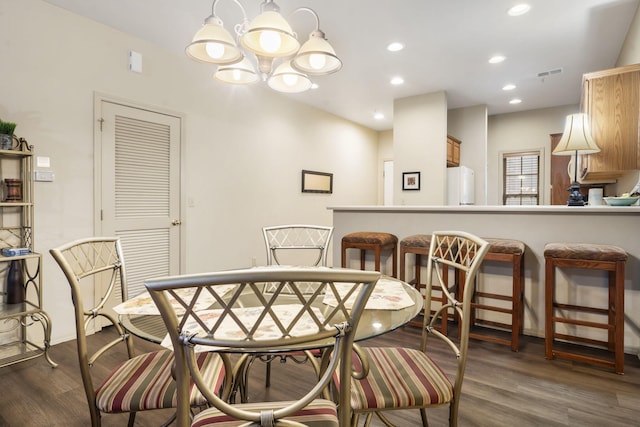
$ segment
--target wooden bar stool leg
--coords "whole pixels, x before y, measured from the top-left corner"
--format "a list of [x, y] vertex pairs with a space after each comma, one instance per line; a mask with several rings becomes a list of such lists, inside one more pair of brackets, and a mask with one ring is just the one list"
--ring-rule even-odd
[[[375, 271], [381, 272], [381, 268], [380, 265], [381, 263], [380, 258], [381, 250], [379, 245], [377, 245], [374, 249], [374, 255]], [[364, 266], [362, 269], [364, 270]]]
[[404, 247], [402, 247], [400, 251], [400, 275], [399, 279], [402, 281], [405, 281], [405, 274], [406, 264], [405, 260], [406, 254]]
[[343, 242], [342, 241], [341, 248], [341, 267], [344, 268], [346, 267], [346, 244]]
[[360, 268], [361, 270], [365, 270], [365, 266], [366, 252], [364, 249], [360, 249]]
[[512, 316], [511, 325], [511, 350], [515, 352], [519, 351], [519, 336], [522, 330], [522, 288], [523, 288], [521, 279], [522, 261], [522, 255], [514, 255], [512, 262], [513, 266], [512, 277], [512, 307], [511, 318]]
[[547, 259], [545, 263], [545, 359], [553, 359], [552, 346], [554, 337], [553, 312], [554, 310], [553, 305], [555, 285], [555, 264], [551, 259]]
[[615, 295], [615, 323], [616, 327], [615, 340], [615, 370], [617, 374], [622, 374], [624, 370], [624, 275], [625, 263], [620, 261], [616, 262], [615, 279], [615, 286], [616, 290]]
[[398, 277], [397, 272], [397, 267], [398, 269], [397, 262], [397, 254], [398, 256], [397, 249], [397, 245], [395, 245], [393, 246], [392, 255], [393, 256], [392, 263], [392, 273], [394, 278], [396, 278]]

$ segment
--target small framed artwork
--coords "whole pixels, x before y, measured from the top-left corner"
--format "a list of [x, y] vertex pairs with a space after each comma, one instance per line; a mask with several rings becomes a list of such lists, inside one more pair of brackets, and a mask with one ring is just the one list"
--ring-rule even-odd
[[331, 173], [318, 172], [316, 171], [302, 170], [302, 192], [311, 193], [332, 193], [333, 185], [333, 174]]
[[420, 190], [420, 172], [402, 172], [403, 180], [403, 190]]

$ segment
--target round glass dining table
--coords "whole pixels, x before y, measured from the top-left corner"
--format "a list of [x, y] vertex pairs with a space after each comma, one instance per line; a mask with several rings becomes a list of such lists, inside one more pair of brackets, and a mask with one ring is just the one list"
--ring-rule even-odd
[[[368, 303], [359, 322], [354, 339], [360, 341], [372, 338], [394, 330], [406, 324], [420, 313], [423, 305], [423, 298], [420, 292], [411, 285], [391, 277], [381, 276], [376, 285]], [[120, 315], [123, 326], [128, 332], [142, 339], [156, 343], [160, 343], [165, 339], [167, 332], [163, 320], [159, 314], [138, 314], [130, 313]], [[245, 307], [259, 306], [255, 295], [248, 295], [240, 303]], [[321, 309], [327, 309], [327, 305], [320, 299], [315, 304]], [[288, 302], [283, 300], [283, 304]], [[211, 308], [215, 308], [214, 304]]]

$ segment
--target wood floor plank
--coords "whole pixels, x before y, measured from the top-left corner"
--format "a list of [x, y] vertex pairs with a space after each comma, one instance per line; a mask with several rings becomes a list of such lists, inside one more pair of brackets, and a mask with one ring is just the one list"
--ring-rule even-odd
[[[625, 375], [617, 375], [607, 368], [559, 359], [550, 361], [544, 358], [544, 341], [538, 338], [523, 337], [522, 349], [515, 354], [507, 347], [472, 339], [460, 408], [459, 425], [463, 427], [539, 427], [589, 427], [638, 425], [640, 410], [640, 362], [636, 356], [627, 355], [625, 359]], [[77, 363], [75, 343], [71, 341], [54, 346], [50, 353], [60, 367], [52, 368], [41, 358], [0, 369], [0, 427], [49, 426], [85, 427], [89, 425], [89, 415]], [[309, 366], [274, 362], [272, 374], [272, 387], [264, 388], [264, 364], [257, 362], [251, 371], [250, 397], [251, 401], [288, 399], [305, 390], [314, 376]], [[397, 346], [402, 345], [417, 348], [419, 341], [419, 329], [406, 327], [364, 343], [364, 345]], [[142, 412], [137, 417], [136, 426], [144, 427], [157, 426], [166, 421], [171, 414], [170, 410]], [[420, 425], [419, 411], [396, 411], [388, 417], [399, 427]], [[448, 411], [446, 407], [429, 409], [430, 426], [447, 426]], [[103, 425], [107, 427], [127, 425], [127, 414], [103, 415]], [[156, 345], [138, 340], [135, 345], [139, 353], [156, 349]], [[445, 351], [435, 340], [430, 346], [430, 354], [440, 359]], [[96, 343], [105, 342], [113, 337], [106, 331], [90, 337]], [[455, 366], [449, 361], [442, 364], [446, 372], [452, 372]], [[110, 367], [95, 366], [96, 375], [104, 374]], [[108, 363], [116, 364], [122, 354], [113, 354]], [[373, 426], [383, 426], [374, 419]]]

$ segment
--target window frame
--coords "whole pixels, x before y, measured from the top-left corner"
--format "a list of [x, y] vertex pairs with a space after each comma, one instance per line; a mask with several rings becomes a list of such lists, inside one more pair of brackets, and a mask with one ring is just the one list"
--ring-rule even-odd
[[[502, 197], [502, 205], [507, 206], [530, 206], [541, 205], [542, 201], [542, 195], [541, 191], [542, 183], [542, 173], [544, 157], [544, 152], [540, 149], [533, 149], [529, 150], [506, 152], [501, 153]], [[509, 175], [507, 174], [506, 165], [507, 159], [515, 157], [522, 158], [526, 156], [537, 156], [537, 170], [536, 179], [537, 177], [536, 193], [530, 194], [531, 193], [507, 194], [507, 183]], [[535, 204], [523, 204], [522, 200], [526, 198], [535, 198], [536, 202]], [[519, 199], [521, 203], [515, 204], [507, 204], [507, 200], [510, 200]]]

